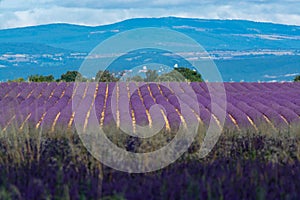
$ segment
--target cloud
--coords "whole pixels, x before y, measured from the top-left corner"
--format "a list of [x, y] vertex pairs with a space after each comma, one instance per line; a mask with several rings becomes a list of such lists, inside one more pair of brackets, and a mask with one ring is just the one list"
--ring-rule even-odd
[[245, 0], [247, 1], [233, 0], [225, 1], [221, 2], [216, 0], [164, 0], [166, 1], [156, 0], [151, 1], [145, 0], [120, 0], [108, 1], [90, 0], [82, 1], [66, 0], [62, 1], [54, 0], [30, 0], [26, 1], [22, 0], [4, 0], [0, 2], [0, 28], [8, 28], [60, 22], [87, 25], [99, 25], [111, 23], [131, 18], [142, 17], [156, 17], [171, 16], [195, 18], [228, 19], [244, 19], [256, 21], [260, 21], [300, 25], [300, 2], [297, 0], [277, 0], [273, 1], [263, 0]]

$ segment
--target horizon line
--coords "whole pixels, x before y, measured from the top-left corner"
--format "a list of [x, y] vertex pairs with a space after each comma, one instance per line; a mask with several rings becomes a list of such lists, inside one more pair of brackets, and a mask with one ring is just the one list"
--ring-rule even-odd
[[44, 23], [32, 25], [24, 26], [19, 26], [7, 28], [4, 28], [0, 29], [0, 31], [5, 30], [19, 29], [26, 28], [43, 26], [52, 25], [69, 25], [87, 27], [98, 27], [109, 26], [121, 23], [132, 20], [145, 19], [163, 19], [172, 18], [179, 19], [196, 20], [200, 20], [219, 21], [244, 21], [256, 23], [270, 24], [277, 25], [291, 26], [300, 27], [300, 25], [294, 24], [288, 24], [280, 23], [269, 21], [258, 21], [249, 19], [231, 18], [222, 19], [220, 18], [204, 18], [190, 17], [170, 16], [163, 16], [161, 17], [142, 17], [130, 18], [122, 20], [120, 20], [110, 23], [106, 23], [94, 25], [90, 24], [78, 23], [58, 22], [48, 23]]

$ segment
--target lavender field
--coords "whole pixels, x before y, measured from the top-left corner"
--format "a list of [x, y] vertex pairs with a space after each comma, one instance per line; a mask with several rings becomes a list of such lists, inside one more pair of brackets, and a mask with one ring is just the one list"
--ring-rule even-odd
[[[12, 128], [21, 130], [28, 125], [32, 128], [42, 128], [46, 131], [72, 129], [76, 115], [80, 116], [81, 124], [86, 127], [92, 122], [101, 126], [127, 124], [127, 116], [131, 117], [133, 121], [130, 125], [133, 131], [135, 125], [149, 125], [153, 120], [161, 115], [165, 121], [165, 129], [169, 130], [184, 122], [185, 118], [180, 112], [180, 105], [178, 98], [188, 105], [198, 123], [206, 125], [213, 119], [218, 125], [219, 121], [217, 114], [212, 112], [211, 105], [210, 92], [204, 83], [164, 83], [168, 85], [152, 83], [147, 84], [141, 83], [80, 83], [63, 83], [1, 83], [0, 100], [1, 109], [0, 126], [2, 131]], [[227, 104], [225, 127], [239, 130], [250, 129], [258, 132], [261, 125], [266, 125], [274, 132], [300, 124], [300, 83], [224, 83], [226, 92]], [[163, 113], [155, 113], [151, 116], [150, 107], [158, 103], [164, 108]], [[99, 121], [93, 122], [88, 121], [92, 111]], [[115, 119], [112, 114], [117, 113]]]
[[[300, 177], [299, 173], [300, 165], [300, 83], [224, 83], [224, 92], [218, 83], [175, 82], [165, 83], [136, 83], [132, 82], [106, 83], [56, 83], [0, 83], [0, 199], [157, 199], [299, 199]], [[153, 172], [142, 174], [119, 172], [103, 165], [88, 153], [77, 133], [91, 133], [98, 129], [103, 129], [108, 138], [119, 147], [135, 153], [141, 153], [158, 149], [164, 146], [175, 136], [177, 131], [182, 127], [187, 131], [195, 124], [197, 125], [197, 136], [187, 151], [174, 163], [163, 169]], [[200, 158], [198, 154], [203, 139], [210, 125], [215, 125], [222, 133], [214, 148], [206, 157]], [[139, 138], [125, 134], [129, 132], [138, 134], [140, 127], [156, 128], [163, 127], [153, 138]], [[227, 102], [223, 103], [224, 97]]]

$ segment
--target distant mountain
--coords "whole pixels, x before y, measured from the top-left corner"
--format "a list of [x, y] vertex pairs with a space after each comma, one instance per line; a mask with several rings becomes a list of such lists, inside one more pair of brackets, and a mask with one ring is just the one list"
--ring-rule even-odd
[[0, 30], [0, 43], [7, 42], [21, 42], [45, 44], [56, 47], [74, 51], [89, 52], [100, 42], [117, 33], [135, 28], [150, 27], [160, 27], [169, 28], [186, 34], [194, 39], [204, 46], [208, 50], [236, 50], [259, 49], [300, 49], [300, 27], [295, 26], [267, 23], [262, 23], [240, 20], [214, 20], [190, 19], [169, 17], [167, 18], [148, 18], [132, 19], [110, 25], [91, 27], [66, 24], [53, 24], [13, 29]]
[[35, 55], [43, 53], [44, 54], [58, 54], [62, 53], [67, 54], [72, 52], [72, 50], [65, 49], [61, 48], [58, 48], [44, 44], [38, 43], [17, 42], [16, 42], [2, 42], [4, 43], [0, 43], [1, 48], [0, 50], [0, 54], [26, 54]]
[[[92, 27], [66, 24], [53, 24], [21, 28], [0, 30], [0, 80], [5, 80], [37, 73], [45, 74], [49, 71], [55, 71], [56, 76], [70, 69], [74, 69], [78, 68], [87, 54], [102, 41], [120, 32], [136, 28], [149, 27], [158, 27], [167, 28], [181, 32], [189, 36], [201, 44], [211, 55], [214, 59], [225, 81], [259, 81], [288, 81], [293, 79], [292, 74], [300, 73], [300, 27], [287, 25], [267, 23], [263, 23], [241, 20], [215, 20], [193, 19], [168, 17], [166, 18], [146, 18], [132, 19], [109, 25]], [[113, 70], [120, 70], [124, 67], [122, 67]]]

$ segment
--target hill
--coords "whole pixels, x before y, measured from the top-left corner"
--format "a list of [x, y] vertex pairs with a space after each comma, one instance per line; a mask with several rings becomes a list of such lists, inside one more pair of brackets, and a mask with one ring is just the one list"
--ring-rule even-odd
[[[67, 24], [52, 24], [20, 28], [0, 30], [0, 80], [5, 80], [27, 75], [32, 74], [32, 70], [45, 75], [49, 71], [55, 71], [56, 75], [62, 74], [68, 70], [78, 69], [84, 58], [93, 48], [106, 39], [118, 33], [136, 28], [151, 27], [167, 28], [181, 32], [189, 36], [201, 44], [210, 54], [214, 58], [219, 69], [225, 81], [259, 81], [289, 81], [294, 78], [285, 75], [300, 73], [300, 27], [280, 24], [263, 23], [241, 20], [213, 20], [167, 17], [165, 18], [143, 18], [127, 20], [109, 25], [91, 27]], [[25, 54], [21, 60], [18, 54]], [[122, 70], [124, 66], [120, 66], [117, 70]], [[281, 77], [279, 78], [269, 78], [271, 77]]]

